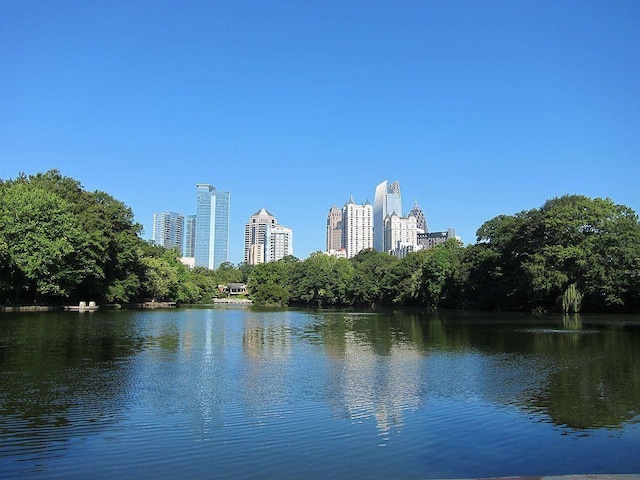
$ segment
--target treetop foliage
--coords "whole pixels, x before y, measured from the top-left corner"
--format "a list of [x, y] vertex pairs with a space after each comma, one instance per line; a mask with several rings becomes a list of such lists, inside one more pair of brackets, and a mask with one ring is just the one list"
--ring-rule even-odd
[[224, 264], [215, 272], [202, 268], [189, 269], [180, 262], [178, 251], [155, 246], [139, 238], [142, 230], [129, 207], [102, 191], [87, 192], [79, 182], [54, 170], [29, 176], [21, 174], [14, 180], [0, 180], [0, 303], [40, 303], [59, 304], [84, 300], [123, 303], [154, 299], [184, 303], [207, 302], [220, 293], [217, 286], [246, 281], [254, 303], [271, 305], [340, 306], [406, 306], [426, 308], [457, 308], [535, 311], [636, 311], [640, 310], [640, 225], [636, 212], [610, 200], [571, 194], [549, 200], [540, 207], [510, 215], [499, 215], [479, 226], [476, 244], [465, 246], [455, 240], [399, 258], [369, 248], [350, 259], [340, 259], [317, 252], [303, 261], [293, 257], [255, 266]]

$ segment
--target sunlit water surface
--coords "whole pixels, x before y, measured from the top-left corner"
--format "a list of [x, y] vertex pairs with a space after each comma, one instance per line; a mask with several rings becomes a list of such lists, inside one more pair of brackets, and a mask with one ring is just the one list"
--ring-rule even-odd
[[416, 314], [321, 311], [266, 311], [224, 308], [159, 311], [109, 311], [88, 313], [0, 314], [0, 478], [306, 478], [455, 478], [582, 473], [640, 473], [640, 317], [540, 317], [460, 313]]

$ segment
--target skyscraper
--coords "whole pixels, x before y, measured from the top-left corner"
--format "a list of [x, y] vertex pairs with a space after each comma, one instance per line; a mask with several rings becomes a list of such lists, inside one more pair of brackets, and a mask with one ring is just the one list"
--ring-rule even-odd
[[385, 218], [385, 251], [393, 255], [400, 257], [404, 256], [403, 252], [415, 250], [418, 244], [417, 239], [417, 220], [415, 216], [401, 217], [394, 212]]
[[265, 248], [267, 241], [267, 225], [277, 225], [277, 219], [269, 212], [263, 208], [252, 215], [245, 226], [245, 239], [244, 262], [253, 265], [260, 263], [264, 263], [265, 259]]
[[185, 225], [185, 232], [184, 257], [195, 257], [195, 235], [196, 215], [187, 215]]
[[245, 227], [245, 248], [244, 261], [249, 264], [254, 265], [265, 262], [276, 261], [288, 255], [293, 255], [293, 247], [292, 230], [283, 226], [278, 224], [276, 217], [263, 208], [251, 216]]
[[428, 233], [428, 227], [426, 219], [424, 214], [420, 208], [419, 208], [417, 200], [416, 200], [412, 209], [407, 216], [412, 216], [416, 218], [417, 224], [418, 233]]
[[327, 218], [326, 247], [326, 251], [329, 252], [333, 250], [338, 250], [343, 248], [342, 237], [342, 210], [334, 205], [330, 209]]
[[363, 205], [356, 205], [352, 196], [342, 209], [343, 217], [342, 215], [343, 248], [345, 248], [347, 258], [351, 258], [356, 255], [362, 250], [373, 247], [373, 207], [368, 201]]
[[177, 247], [182, 256], [183, 244], [184, 220], [184, 215], [173, 212], [165, 212], [163, 213], [155, 213], [153, 220], [153, 242], [158, 245], [168, 248], [173, 248]]
[[385, 218], [395, 212], [398, 216], [402, 216], [402, 206], [399, 182], [396, 181], [390, 184], [386, 180], [376, 186], [373, 211], [374, 248], [379, 251], [384, 251], [385, 245], [384, 239], [385, 235], [384, 222]]
[[217, 191], [215, 187], [208, 184], [197, 184], [197, 204], [195, 226], [195, 265], [212, 269], [216, 269], [223, 263], [228, 261], [230, 192]]
[[293, 234], [291, 229], [281, 225], [269, 225], [267, 230], [268, 242], [268, 252], [267, 261], [276, 261], [293, 254]]

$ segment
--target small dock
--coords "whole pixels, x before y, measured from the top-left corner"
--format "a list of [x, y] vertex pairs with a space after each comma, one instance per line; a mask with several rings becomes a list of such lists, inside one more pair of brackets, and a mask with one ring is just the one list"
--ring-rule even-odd
[[65, 311], [89, 312], [98, 310], [99, 308], [94, 301], [91, 301], [87, 304], [86, 302], [82, 301], [76, 306], [65, 306]]

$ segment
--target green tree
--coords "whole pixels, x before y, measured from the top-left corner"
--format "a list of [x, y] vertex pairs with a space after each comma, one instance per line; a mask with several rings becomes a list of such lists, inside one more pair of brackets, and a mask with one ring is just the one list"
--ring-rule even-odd
[[379, 252], [372, 249], [367, 249], [360, 252], [351, 259], [354, 269], [353, 279], [350, 291], [351, 300], [354, 305], [364, 305], [371, 306], [380, 305], [387, 302], [388, 284], [387, 277], [393, 266], [398, 262], [397, 258], [384, 252]]
[[215, 276], [219, 285], [227, 285], [230, 283], [241, 283], [243, 278], [242, 272], [234, 267], [232, 263], [228, 262], [223, 262], [216, 271], [216, 275]]
[[420, 296], [421, 271], [427, 255], [428, 250], [421, 250], [421, 251], [409, 253], [408, 255], [392, 265], [391, 269], [385, 277], [385, 283], [383, 287], [385, 303], [400, 306], [419, 306], [421, 301]]
[[[478, 241], [485, 246], [476, 250], [475, 263], [470, 269], [471, 290], [478, 294], [483, 288], [479, 282], [485, 281], [484, 288], [493, 290], [495, 301], [493, 308], [516, 309], [560, 309], [562, 297], [568, 286], [575, 283], [582, 296], [583, 307], [589, 310], [611, 310], [638, 308], [640, 257], [640, 226], [637, 215], [628, 207], [617, 205], [608, 199], [591, 199], [578, 195], [567, 195], [549, 200], [540, 208], [510, 216], [503, 215], [486, 222], [478, 231]], [[486, 292], [475, 297], [486, 298]]]
[[285, 306], [288, 304], [291, 294], [291, 280], [293, 267], [296, 263], [283, 260], [275, 262], [270, 262], [257, 265], [252, 271], [247, 285], [250, 293], [250, 298], [258, 305], [270, 305]]
[[14, 301], [24, 300], [35, 301], [40, 297], [61, 300], [69, 297], [92, 269], [91, 259], [87, 255], [87, 235], [78, 223], [67, 202], [54, 193], [28, 185], [25, 181], [18, 181], [4, 187], [0, 192], [0, 253], [3, 271], [10, 273], [8, 282], [15, 296]]
[[292, 302], [316, 306], [329, 306], [344, 305], [348, 303], [348, 293], [353, 277], [353, 266], [347, 259], [339, 259], [320, 252], [315, 252], [308, 259], [297, 263], [292, 272], [291, 288], [292, 292]]
[[441, 306], [449, 306], [454, 307], [458, 305], [451, 305], [451, 297], [455, 291], [455, 285], [456, 275], [460, 267], [461, 261], [461, 253], [463, 248], [459, 241], [455, 239], [451, 239], [442, 244], [438, 245], [426, 251], [423, 260], [420, 271], [418, 297], [422, 305], [430, 309], [436, 309]]

